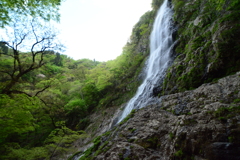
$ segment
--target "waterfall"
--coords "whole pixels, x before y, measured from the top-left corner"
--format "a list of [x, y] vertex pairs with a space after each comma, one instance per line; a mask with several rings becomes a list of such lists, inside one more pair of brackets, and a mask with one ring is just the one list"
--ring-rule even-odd
[[173, 14], [173, 12], [168, 1], [169, 0], [164, 0], [163, 4], [158, 11], [157, 16], [154, 23], [152, 32], [150, 36], [150, 55], [146, 64], [147, 66], [145, 71], [146, 76], [143, 82], [139, 87], [134, 97], [129, 101], [117, 123], [121, 122], [133, 109], [138, 109], [144, 107], [148, 105], [155, 104], [159, 101], [159, 98], [153, 95], [153, 90], [157, 88], [165, 76], [166, 69], [167, 69], [171, 61], [171, 56], [173, 45], [173, 40], [172, 36], [174, 31], [173, 26], [171, 19]]

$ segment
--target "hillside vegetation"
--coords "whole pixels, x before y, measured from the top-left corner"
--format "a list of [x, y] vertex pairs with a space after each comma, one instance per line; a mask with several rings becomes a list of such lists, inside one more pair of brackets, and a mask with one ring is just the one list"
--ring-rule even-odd
[[240, 44], [239, 37], [240, 33], [239, 24], [240, 20], [239, 18], [240, 2], [236, 0], [199, 0], [191, 1], [183, 0], [177, 1], [173, 0], [174, 9], [175, 11], [174, 20], [178, 28], [178, 32], [177, 37], [178, 43], [176, 47], [176, 57], [174, 63], [169, 69], [166, 77], [162, 94], [176, 93], [177, 92], [196, 88], [202, 84], [207, 82], [211, 82], [217, 79], [234, 73], [240, 69], [239, 52], [240, 54]]
[[[196, 157], [206, 158], [204, 150], [208, 143], [188, 152], [187, 143], [193, 143], [185, 131], [181, 134], [174, 128], [170, 128], [171, 124], [181, 127], [195, 125], [197, 120], [192, 122], [197, 116], [203, 118], [201, 109], [205, 105], [220, 102], [227, 105], [218, 105], [213, 109], [208, 110], [207, 117], [214, 120], [214, 124], [219, 125], [218, 132], [222, 131], [221, 126], [226, 126], [226, 122], [231, 121], [232, 125], [225, 127], [234, 131], [225, 136], [223, 140], [238, 146], [239, 120], [239, 96], [238, 83], [234, 84], [236, 90], [231, 90], [228, 95], [215, 96], [216, 100], [206, 99], [212, 95], [207, 91], [186, 91], [195, 89], [205, 83], [215, 83], [220, 78], [236, 73], [240, 68], [240, 43], [239, 39], [240, 33], [240, 2], [236, 0], [172, 0], [171, 3], [174, 8], [174, 14], [173, 21], [178, 29], [174, 36], [177, 43], [175, 47], [173, 56], [174, 60], [167, 72], [166, 77], [158, 94], [159, 96], [168, 96], [162, 99], [167, 104], [160, 104], [156, 107], [165, 109], [158, 111], [154, 109], [138, 111], [136, 120], [143, 122], [141, 115], [155, 113], [152, 117], [151, 122], [152, 127], [158, 128], [158, 124], [164, 125], [165, 120], [158, 118], [162, 113], [166, 118], [167, 127], [170, 127], [169, 133], [164, 129], [148, 133], [145, 128], [138, 131], [131, 119], [135, 116], [135, 111], [117, 128], [98, 137], [102, 132], [100, 125], [105, 124], [103, 118], [112, 118], [117, 108], [128, 101], [135, 93], [143, 78], [142, 71], [149, 53], [149, 37], [153, 24], [155, 16], [163, 0], [152, 0], [152, 11], [148, 11], [140, 18], [138, 23], [133, 27], [131, 37], [124, 47], [121, 55], [114, 60], [103, 62], [86, 59], [74, 60], [66, 55], [60, 54], [62, 45], [54, 40], [57, 36], [52, 30], [37, 23], [31, 19], [25, 21], [25, 16], [29, 17], [40, 16], [38, 10], [44, 12], [44, 5], [57, 10], [62, 1], [52, 1], [52, 5], [46, 4], [39, 6], [29, 0], [29, 11], [23, 14], [16, 12], [17, 17], [11, 16], [9, 9], [4, 12], [7, 18], [1, 17], [2, 27], [11, 26], [15, 31], [9, 39], [2, 39], [0, 43], [0, 151], [0, 159], [13, 160], [56, 159], [65, 158], [79, 150], [78, 146], [89, 144], [92, 139], [97, 138], [92, 142], [93, 146], [86, 151], [83, 159], [90, 159], [107, 157], [114, 158], [109, 155], [114, 152], [119, 159], [140, 159], [148, 154], [163, 151], [161, 147], [164, 141], [168, 144], [164, 151], [165, 158], [172, 159], [190, 159]], [[125, 150], [119, 148], [115, 153], [113, 145], [115, 135], [121, 141], [131, 143], [125, 146]], [[55, 14], [40, 14], [41, 21], [57, 20], [59, 15]], [[124, 154], [135, 147], [140, 151], [146, 155]], [[145, 131], [146, 137], [135, 139], [130, 138], [136, 134], [143, 135]], [[162, 130], [169, 141], [160, 139]], [[6, 3], [10, 9], [14, 10], [15, 6], [10, 3]], [[186, 96], [196, 92], [197, 97], [190, 97]], [[196, 144], [200, 144], [202, 137], [198, 138]], [[176, 102], [179, 97], [186, 101]], [[197, 99], [196, 106], [190, 103]], [[29, 51], [24, 51], [26, 46], [30, 47]], [[173, 148], [169, 156], [168, 148]], [[178, 92], [179, 96], [169, 95]], [[223, 83], [227, 89], [229, 83]], [[238, 80], [238, 75], [231, 79]], [[210, 142], [220, 138], [213, 139], [209, 138]], [[76, 146], [77, 140], [82, 142]], [[22, 8], [25, 4], [18, 3]], [[139, 127], [146, 124], [138, 123]], [[189, 108], [180, 108], [188, 105]], [[195, 112], [200, 114], [194, 117]], [[191, 137], [197, 136], [190, 133]], [[154, 123], [154, 119], [160, 122]], [[131, 136], [126, 135], [128, 132]]]
[[[23, 20], [21, 24], [14, 16], [8, 23], [12, 26], [15, 31], [8, 39], [2, 39], [0, 46], [0, 98], [0, 116], [1, 120], [0, 125], [2, 129], [0, 132], [0, 159], [21, 159], [25, 160], [40, 159], [47, 159], [73, 152], [78, 149], [72, 146], [73, 142], [80, 138], [86, 138], [88, 135], [84, 130], [91, 122], [88, 116], [95, 112], [115, 105], [119, 105], [125, 102], [132, 97], [141, 81], [141, 77], [139, 75], [144, 65], [145, 60], [149, 53], [149, 36], [154, 18], [155, 11], [151, 11], [143, 15], [134, 27], [130, 39], [123, 48], [122, 54], [114, 60], [102, 62], [86, 59], [75, 60], [58, 52], [60, 45], [49, 40], [56, 37], [55, 33], [31, 20], [27, 21]], [[23, 52], [24, 46], [29, 46], [30, 52]], [[32, 39], [31, 43], [27, 38]]]
[[[239, 137], [240, 128], [239, 123], [239, 71], [239, 30], [240, 3], [236, 0], [197, 0], [193, 1], [187, 0], [171, 0], [174, 10], [174, 14], [173, 21], [178, 29], [176, 34], [173, 35], [177, 43], [175, 47], [173, 56], [174, 60], [167, 72], [166, 77], [163, 84], [159, 84], [160, 88], [158, 95], [161, 99], [161, 103], [138, 110], [134, 110], [117, 126], [109, 128], [110, 121], [97, 116], [98, 120], [103, 120], [95, 124], [99, 127], [92, 134], [96, 137], [80, 159], [116, 159], [120, 160], [125, 159], [178, 159], [193, 159], [198, 160], [211, 159], [218, 160], [239, 159], [240, 156], [239, 151], [240, 144]], [[156, 11], [163, 2], [162, 1], [153, 1], [153, 9], [152, 13], [156, 14]], [[143, 36], [138, 43], [140, 47], [147, 38]], [[93, 130], [95, 122], [88, 127], [87, 131]], [[99, 135], [102, 131], [106, 131], [106, 127], [109, 131]], [[84, 142], [79, 145], [89, 144], [89, 142]]]

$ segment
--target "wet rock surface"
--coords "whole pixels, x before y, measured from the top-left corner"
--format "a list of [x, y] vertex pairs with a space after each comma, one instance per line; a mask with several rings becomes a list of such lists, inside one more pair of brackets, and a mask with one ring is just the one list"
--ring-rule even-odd
[[87, 156], [97, 160], [103, 159], [108, 160], [121, 160], [125, 159], [148, 160], [189, 159], [202, 160], [206, 159], [217, 160], [240, 160], [240, 115], [240, 73], [236, 74], [223, 78], [214, 83], [205, 84], [194, 90], [168, 95], [161, 97], [161, 103], [153, 106], [148, 106], [135, 112], [133, 117], [109, 131], [100, 138], [100, 142], [96, 148]]

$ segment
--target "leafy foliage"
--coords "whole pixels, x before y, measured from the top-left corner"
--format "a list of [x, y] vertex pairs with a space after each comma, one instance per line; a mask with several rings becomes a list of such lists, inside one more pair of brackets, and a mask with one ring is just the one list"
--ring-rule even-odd
[[[6, 19], [2, 18], [2, 26], [9, 24], [14, 28], [13, 36], [8, 40], [4, 39], [0, 44], [0, 112], [0, 125], [2, 129], [0, 132], [0, 159], [50, 159], [54, 157], [59, 157], [74, 151], [73, 142], [80, 138], [85, 138], [87, 135], [83, 130], [91, 123], [90, 114], [105, 107], [109, 107], [121, 104], [129, 100], [136, 90], [141, 80], [140, 74], [145, 60], [149, 53], [148, 45], [149, 43], [149, 37], [156, 10], [150, 11], [143, 15], [133, 29], [132, 35], [127, 43], [123, 48], [122, 54], [114, 60], [103, 62], [86, 59], [74, 60], [65, 55], [61, 54], [58, 49], [59, 43], [55, 41], [50, 41], [56, 36], [55, 32], [51, 34], [53, 30], [50, 26], [39, 25], [36, 29], [32, 21], [24, 18], [29, 15], [36, 17], [41, 17], [39, 21], [53, 19], [58, 19], [58, 13], [53, 11], [57, 11], [61, 1], [57, 0], [47, 1], [49, 2], [28, 1], [29, 4], [22, 0], [18, 5], [11, 1], [4, 0], [2, 6], [11, 6], [3, 12]], [[14, 22], [18, 19], [28, 23], [23, 26]], [[21, 14], [22, 6], [28, 7]], [[13, 12], [16, 16], [10, 17]], [[32, 41], [24, 41], [29, 38]], [[27, 38], [30, 34], [33, 37]], [[19, 6], [19, 10], [14, 9]], [[38, 29], [43, 32], [37, 32]]]
[[40, 17], [45, 20], [49, 21], [50, 19], [59, 21], [59, 16], [60, 16], [58, 12], [60, 4], [61, 4], [61, 0], [40, 1], [32, 0], [25, 1], [13, 0], [1, 0], [0, 3], [0, 26], [3, 27], [11, 22], [13, 17], [15, 16], [19, 17], [26, 16], [31, 16], [35, 18], [38, 17]]
[[160, 7], [163, 2], [163, 0], [153, 0], [152, 3], [152, 8], [154, 8], [156, 10]]
[[40, 106], [41, 108], [41, 104], [38, 99], [34, 98], [27, 97], [26, 95], [15, 95], [14, 99], [13, 99], [6, 95], [0, 95], [0, 120], [1, 118], [0, 125], [1, 126], [0, 137], [1, 137], [0, 142], [1, 143], [5, 142], [8, 135], [11, 135], [16, 133], [18, 134], [22, 134], [31, 131], [33, 131], [37, 126], [35, 122], [35, 117], [30, 113], [36, 111]]

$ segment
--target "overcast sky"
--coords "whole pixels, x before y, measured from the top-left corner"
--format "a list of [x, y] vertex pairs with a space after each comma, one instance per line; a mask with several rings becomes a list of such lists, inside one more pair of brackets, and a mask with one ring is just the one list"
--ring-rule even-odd
[[94, 59], [98, 61], [105, 61], [114, 59], [121, 54], [122, 48], [126, 43], [131, 34], [132, 29], [142, 15], [149, 10], [151, 10], [151, 0], [66, 0], [62, 4], [60, 9], [61, 17], [61, 21], [59, 25], [58, 25], [61, 33], [60, 38], [67, 48], [64, 53], [73, 58], [77, 60], [78, 59], [87, 58], [92, 60]]

